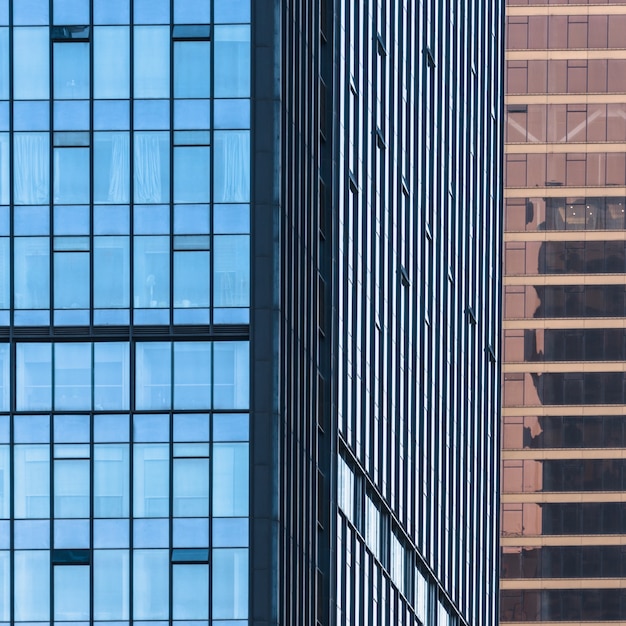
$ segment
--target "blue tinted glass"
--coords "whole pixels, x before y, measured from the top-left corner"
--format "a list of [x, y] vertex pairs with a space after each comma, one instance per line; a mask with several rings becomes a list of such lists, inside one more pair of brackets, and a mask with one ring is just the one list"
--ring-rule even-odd
[[204, 234], [210, 232], [210, 214], [208, 205], [179, 205], [174, 207], [174, 234]]
[[94, 517], [117, 518], [128, 517], [130, 504], [129, 497], [129, 455], [128, 444], [109, 444], [105, 445], [95, 445], [94, 450]]
[[133, 152], [134, 166], [134, 202], [139, 203], [159, 203], [168, 201], [170, 185], [169, 151], [169, 133], [159, 132], [144, 132], [134, 132], [134, 148]]
[[210, 295], [209, 291], [210, 281], [210, 251], [182, 251], [174, 253], [174, 306], [178, 308], [205, 308], [209, 306]]
[[174, 147], [174, 202], [208, 202], [210, 198], [210, 147], [192, 146], [194, 147]]
[[90, 583], [90, 568], [83, 566], [65, 566], [54, 566], [54, 619], [59, 621], [72, 620], [88, 620], [90, 612], [90, 595], [89, 591]]
[[210, 23], [211, 19], [210, 13], [211, 11], [210, 0], [174, 0], [174, 22], [184, 24]]
[[[8, 323], [2, 318], [9, 306], [10, 280], [10, 252], [8, 243], [10, 241], [8, 237], [0, 237], [0, 309], [4, 310], [0, 315], [0, 324], [4, 325]], [[0, 402], [0, 411], [2, 405]]]
[[89, 148], [54, 148], [54, 203], [69, 203], [84, 204], [89, 202], [90, 185], [89, 168]]
[[174, 46], [174, 98], [210, 98], [210, 41], [175, 41]]
[[[92, 381], [92, 343], [56, 343], [54, 354], [55, 388], [55, 408], [63, 410], [84, 409], [91, 409]], [[73, 279], [68, 276], [70, 283]]]
[[53, 74], [55, 99], [89, 99], [89, 42], [65, 42], [63, 43], [55, 43], [53, 51], [54, 57], [54, 70]]
[[17, 25], [47, 25], [49, 22], [49, 0], [13, 0], [13, 22]]
[[248, 204], [237, 204], [235, 205], [214, 205], [214, 228], [216, 234], [239, 233], [250, 233], [250, 209]]
[[90, 420], [88, 415], [56, 415], [54, 418], [54, 439], [55, 443], [88, 443], [90, 438]]
[[107, 207], [94, 206], [94, 235], [121, 235], [129, 233], [129, 206], [105, 206]]
[[[0, 520], [0, 550], [8, 550], [10, 547], [10, 540], [11, 536], [10, 531], [10, 522], [7, 520]], [[8, 621], [8, 618], [5, 620]], [[8, 476], [8, 470], [7, 473]]]
[[58, 549], [60, 548], [71, 549], [88, 549], [90, 546], [90, 531], [89, 520], [60, 520], [58, 519], [54, 521], [54, 547]]
[[48, 235], [50, 223], [49, 206], [16, 206], [14, 209], [14, 231], [15, 235]]
[[[165, 308], [169, 306], [169, 289], [170, 281], [169, 270], [170, 262], [169, 237], [134, 237], [134, 308]], [[146, 407], [145, 408], [159, 408], [159, 406]]]
[[246, 414], [213, 414], [213, 439], [216, 441], [247, 441], [249, 438], [249, 416]]
[[128, 24], [130, 16], [129, 4], [129, 0], [94, 0], [93, 5], [93, 19], [95, 24]]
[[173, 516], [178, 517], [208, 517], [209, 513], [209, 458], [178, 458], [173, 460]]
[[[0, 102], [0, 130], [4, 131], [9, 130], [9, 102]], [[6, 158], [6, 156], [1, 156], [2, 159]], [[3, 196], [0, 192], [0, 198]]]
[[17, 237], [14, 242], [14, 289], [15, 307], [19, 309], [49, 309], [49, 242], [47, 238], [27, 237]]
[[15, 28], [13, 34], [13, 62], [14, 72], [13, 79], [14, 99], [47, 99], [49, 95], [49, 34], [47, 28]]
[[174, 104], [174, 127], [177, 129], [206, 129], [210, 128], [210, 100], [177, 100]]
[[9, 21], [9, 0], [0, 0], [0, 25], [8, 25]]
[[134, 28], [134, 98], [169, 98], [170, 31], [168, 27], [150, 27], [143, 26]]
[[183, 620], [191, 620], [208, 619], [209, 566], [201, 564], [182, 564], [173, 566], [172, 571], [172, 614], [174, 619]]
[[0, 204], [6, 205], [9, 203], [11, 182], [10, 175], [9, 133], [0, 133]]
[[94, 202], [99, 203], [123, 204], [129, 202], [130, 177], [129, 172], [129, 132], [122, 132], [100, 133], [94, 133]]
[[8, 235], [10, 232], [10, 214], [9, 207], [4, 206], [0, 206], [0, 235]]
[[10, 361], [10, 352], [8, 349], [8, 344], [0, 344], [0, 411], [8, 411], [10, 406], [10, 386], [9, 381]]
[[89, 4], [89, 0], [53, 0], [53, 18], [54, 24], [61, 25], [82, 25], [89, 24], [90, 20]]
[[125, 548], [129, 546], [129, 521], [126, 519], [93, 519], [94, 548]]
[[212, 522], [213, 547], [247, 547], [249, 539], [248, 518], [214, 518]]
[[217, 619], [245, 619], [248, 614], [248, 551], [244, 549], [219, 549], [213, 550], [212, 577], [213, 586], [212, 599], [212, 616]]
[[133, 617], [137, 620], [150, 620], [167, 619], [169, 615], [169, 554], [167, 550], [135, 550], [133, 564]]
[[248, 202], [250, 195], [250, 136], [248, 131], [219, 131], [214, 134], [215, 151], [214, 162], [214, 200], [221, 203]]
[[49, 103], [41, 101], [26, 101], [24, 102], [16, 101], [13, 106], [14, 116], [14, 130], [49, 130]]
[[170, 126], [170, 103], [166, 100], [135, 100], [134, 105], [134, 126], [136, 130], [147, 130], [168, 129]]
[[[90, 287], [89, 272], [89, 252], [55, 252], [54, 257], [54, 309], [89, 309], [89, 291]], [[63, 406], [67, 409], [82, 408], [77, 406]], [[62, 408], [58, 404], [56, 408]]]
[[90, 126], [89, 119], [89, 102], [85, 101], [75, 101], [69, 100], [67, 101], [56, 101], [54, 104], [54, 128], [57, 130], [88, 130]]
[[139, 205], [134, 207], [134, 231], [135, 235], [148, 235], [165, 234], [169, 233], [170, 228], [169, 217], [169, 207], [166, 205]]
[[99, 410], [127, 410], [129, 406], [129, 345], [125, 343], [102, 343], [94, 343], [94, 409]]
[[9, 98], [9, 45], [8, 28], [0, 28], [0, 99], [5, 100]]
[[146, 547], [150, 548], [167, 547], [169, 544], [169, 519], [135, 519], [133, 522], [133, 542], [135, 547], [143, 548]]
[[250, 0], [214, 0], [214, 19], [216, 23], [243, 23], [250, 22]]
[[240, 517], [248, 515], [249, 499], [249, 477], [248, 444], [242, 443], [213, 443], [213, 481], [212, 486], [213, 516], [218, 517]]
[[14, 418], [14, 441], [17, 443], [37, 443], [50, 442], [50, 420], [49, 416], [32, 416], [16, 415]]
[[46, 520], [15, 520], [14, 525], [14, 548], [18, 550], [25, 549], [50, 549], [50, 522]]
[[187, 442], [196, 442], [209, 441], [209, 416], [204, 414], [180, 414], [174, 416], [174, 441]]
[[14, 495], [14, 518], [50, 518], [50, 482], [49, 445], [18, 445], [14, 447], [13, 475]]
[[196, 409], [209, 408], [211, 404], [211, 387], [210, 383], [211, 361], [211, 344], [207, 342], [179, 342], [174, 344], [174, 408], [179, 409]]
[[129, 415], [104, 415], [96, 414], [94, 417], [94, 441], [99, 442], [124, 442], [129, 441]]
[[95, 237], [94, 242], [94, 306], [100, 308], [127, 308], [130, 303], [130, 284], [129, 237], [108, 237]]
[[250, 264], [249, 237], [245, 235], [233, 235], [229, 236], [224, 235], [214, 237], [214, 307], [249, 307], [250, 279]]
[[134, 14], [134, 22], [138, 24], [166, 24], [170, 23], [170, 4], [169, 0], [134, 0], [133, 6]]
[[89, 206], [66, 206], [58, 205], [54, 207], [54, 235], [89, 235]]
[[49, 204], [49, 185], [50, 181], [49, 168], [49, 133], [14, 133], [14, 198], [15, 204]]
[[[130, 50], [129, 27], [95, 27], [94, 32], [94, 98], [128, 98], [130, 89]], [[107, 0], [107, 6], [111, 3]]]
[[214, 29], [215, 37], [214, 51], [215, 57], [214, 97], [248, 97], [250, 93], [250, 31], [248, 26], [216, 26]]
[[168, 444], [135, 444], [133, 454], [133, 517], [166, 517], [169, 513], [169, 507], [170, 457]]
[[19, 622], [38, 621], [49, 622], [50, 612], [50, 552], [41, 550], [37, 551], [15, 551], [14, 569], [15, 573], [13, 594], [15, 607], [14, 620]]
[[250, 101], [247, 99], [236, 99], [226, 100], [218, 99], [214, 101], [214, 124], [216, 129], [245, 129], [250, 127]]
[[[51, 405], [51, 344], [25, 344], [17, 344], [16, 383], [16, 406], [18, 410], [30, 410], [49, 409]], [[16, 436], [18, 431], [16, 422]], [[45, 434], [49, 438], [49, 431]]]
[[124, 130], [129, 128], [129, 103], [124, 101], [93, 101], [94, 130]]
[[[169, 415], [133, 415], [133, 441], [140, 442], [164, 442], [169, 440]], [[169, 344], [156, 344], [160, 346], [168, 346], [162, 350], [160, 350], [155, 354], [166, 357], [167, 361], [165, 368], [169, 372]], [[144, 346], [147, 344], [139, 344], [138, 345]]]
[[93, 564], [94, 576], [93, 588], [94, 596], [94, 620], [127, 620], [129, 616], [129, 596], [128, 592], [129, 556], [128, 551], [122, 550], [95, 550]]
[[54, 460], [54, 516], [58, 518], [89, 518], [89, 507], [90, 495], [89, 460]]
[[173, 547], [196, 548], [204, 548], [209, 546], [209, 525], [208, 518], [203, 519], [185, 518], [173, 519]]
[[9, 443], [10, 439], [10, 417], [7, 415], [0, 415], [0, 443]]

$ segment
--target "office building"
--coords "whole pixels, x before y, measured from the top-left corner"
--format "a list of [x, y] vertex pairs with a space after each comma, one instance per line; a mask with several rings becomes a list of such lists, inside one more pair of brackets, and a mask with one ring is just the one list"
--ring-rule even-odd
[[626, 312], [624, 304], [626, 225], [624, 220], [626, 203], [626, 48], [623, 35], [626, 24], [625, 6], [606, 1], [577, 3], [509, 0], [507, 8], [506, 99], [505, 281], [501, 620], [503, 624], [542, 623], [592, 624], [621, 623], [626, 619], [624, 536], [626, 532], [624, 459], [626, 414], [625, 367]]
[[502, 3], [386, 1], [188, 0], [0, 0], [0, 624], [237, 626], [260, 625], [495, 625], [497, 616], [499, 381]]

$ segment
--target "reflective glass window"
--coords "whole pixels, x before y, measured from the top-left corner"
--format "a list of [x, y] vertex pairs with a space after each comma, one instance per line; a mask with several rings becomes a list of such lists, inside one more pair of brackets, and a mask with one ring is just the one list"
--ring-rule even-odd
[[173, 618], [179, 620], [208, 620], [208, 592], [209, 588], [208, 571], [208, 565], [197, 564], [180, 564], [172, 567], [172, 595], [172, 608]]
[[88, 518], [90, 494], [89, 461], [76, 459], [62, 460], [57, 459], [54, 463], [54, 516], [60, 518]]
[[137, 410], [170, 408], [171, 404], [171, 343], [152, 342], [150, 343], [137, 343], [136, 348], [136, 397], [135, 402]]
[[170, 260], [169, 237], [134, 237], [134, 308], [163, 308], [169, 306], [169, 272]]
[[0, 99], [5, 100], [9, 98], [9, 43], [8, 28], [0, 28]]
[[[50, 41], [48, 28], [15, 28], [13, 32], [13, 82], [14, 98], [20, 100], [30, 100], [47, 99], [49, 95], [49, 49]], [[18, 6], [22, 3], [14, 3]]]
[[53, 0], [53, 20], [55, 24], [64, 25], [88, 24], [90, 21], [89, 0]]
[[14, 169], [13, 176], [14, 200], [16, 204], [49, 204], [50, 171], [49, 140], [48, 133], [14, 133], [13, 160]]
[[213, 392], [214, 408], [227, 409], [248, 408], [249, 402], [249, 346], [247, 342], [216, 342], [214, 346], [214, 385]]
[[125, 132], [99, 132], [94, 134], [94, 202], [106, 204], [125, 204], [129, 202], [130, 168], [129, 134]]
[[179, 342], [174, 344], [174, 409], [199, 409], [211, 407], [211, 344], [207, 342]]
[[249, 483], [249, 467], [248, 444], [224, 444], [213, 444], [213, 515], [217, 517], [239, 517], [248, 515]]
[[19, 237], [14, 240], [14, 287], [15, 309], [42, 309], [49, 308], [50, 291], [49, 287], [50, 275], [49, 265], [50, 261], [49, 240], [41, 237], [33, 238], [25, 238]]
[[68, 251], [54, 253], [54, 309], [85, 309], [89, 308], [90, 287], [89, 282], [89, 266], [90, 256], [88, 252]]
[[14, 592], [15, 622], [47, 622], [50, 618], [50, 552], [43, 550], [35, 551], [15, 551], [14, 556]]
[[250, 195], [250, 142], [249, 131], [219, 131], [214, 133], [215, 150], [214, 161], [214, 201], [219, 203], [242, 202], [248, 202]]
[[161, 203], [169, 200], [170, 175], [169, 166], [169, 133], [157, 132], [134, 132], [134, 202], [139, 203]]
[[170, 58], [170, 27], [154, 26], [139, 26], [134, 28], [134, 98], [168, 98], [170, 94], [170, 80], [169, 76]]
[[173, 512], [175, 517], [207, 517], [209, 513], [209, 458], [175, 458], [173, 469]]
[[106, 621], [117, 620], [129, 620], [129, 556], [127, 550], [93, 550], [93, 575], [94, 619]]
[[251, 17], [250, 10], [250, 0], [214, 0], [214, 18], [216, 23], [245, 23], [250, 22]]
[[82, 204], [89, 203], [90, 197], [89, 152], [89, 148], [66, 147], [54, 149], [54, 202], [62, 204]]
[[[47, 25], [49, 22], [49, 0], [20, 0], [13, 3], [13, 18], [14, 24], [33, 25]], [[8, 21], [3, 23], [8, 23]]]
[[201, 203], [210, 201], [210, 148], [198, 146], [176, 146], [174, 150], [174, 201], [178, 203]]
[[56, 42], [53, 49], [54, 58], [53, 85], [55, 99], [88, 99], [90, 90], [89, 50], [90, 46], [88, 42], [78, 42], [60, 43]]
[[212, 616], [216, 619], [246, 619], [248, 615], [248, 551], [244, 549], [219, 549], [213, 550], [212, 579], [213, 584], [212, 597]]
[[10, 503], [10, 460], [9, 447], [4, 445], [0, 447], [0, 519], [9, 519]]
[[210, 41], [174, 41], [174, 98], [210, 98]]
[[94, 237], [94, 307], [99, 308], [128, 308], [130, 303], [130, 268], [129, 241], [128, 237], [105, 237]]
[[59, 565], [54, 567], [54, 619], [60, 621], [73, 621], [90, 620], [90, 568], [86, 566]]
[[133, 556], [133, 616], [135, 620], [150, 620], [169, 619], [169, 552], [165, 550], [135, 550]]
[[93, 478], [94, 488], [94, 516], [101, 518], [120, 518], [129, 516], [129, 453], [127, 444], [95, 445], [94, 450], [94, 474]]
[[50, 518], [50, 472], [49, 447], [45, 445], [19, 445], [14, 447], [13, 483], [14, 487], [14, 514], [16, 518]]
[[169, 446], [160, 444], [135, 444], [134, 449], [133, 478], [133, 516], [138, 517], [167, 517], [169, 513]]
[[38, 410], [51, 408], [51, 375], [52, 371], [51, 350], [51, 344], [33, 344], [19, 343], [16, 348], [16, 410]]
[[208, 307], [210, 299], [209, 291], [210, 283], [210, 254], [208, 250], [179, 250], [174, 252], [174, 305], [181, 308], [196, 307]]
[[0, 344], [0, 411], [9, 411], [10, 407], [10, 391], [11, 393], [10, 380], [11, 367], [10, 360], [10, 348], [9, 344]]
[[[122, 26], [94, 27], [94, 53], [93, 57], [94, 69], [94, 98], [103, 99], [128, 98], [130, 93], [130, 53], [129, 28]], [[112, 4], [109, 0], [108, 4]]]
[[64, 410], [91, 409], [92, 403], [92, 345], [88, 343], [56, 343], [54, 353], [54, 374], [55, 388], [54, 405], [56, 410]]
[[214, 50], [215, 58], [214, 97], [250, 97], [250, 30], [248, 26], [214, 26]]
[[130, 14], [129, 0], [94, 0], [93, 5], [93, 20], [95, 24], [126, 24], [129, 22]]
[[232, 236], [214, 236], [214, 278], [215, 282], [214, 295], [214, 307], [249, 307], [250, 289], [250, 263], [249, 236]]
[[130, 378], [129, 365], [129, 345], [125, 343], [99, 343], [94, 343], [94, 410], [124, 410], [129, 408], [129, 382]]
[[10, 570], [10, 552], [6, 551], [0, 551], [0, 621], [9, 623], [10, 613], [10, 585], [11, 581]]
[[10, 189], [10, 174], [9, 135], [6, 133], [0, 133], [0, 204], [5, 205], [9, 205]]

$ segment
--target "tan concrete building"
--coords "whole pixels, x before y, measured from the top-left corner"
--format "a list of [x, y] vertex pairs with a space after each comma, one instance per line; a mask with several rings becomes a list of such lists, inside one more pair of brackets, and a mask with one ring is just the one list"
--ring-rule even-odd
[[507, 53], [504, 325], [503, 488], [502, 500], [501, 621], [507, 626], [536, 622], [562, 625], [626, 623], [626, 39], [626, 2], [591, 0], [507, 0]]

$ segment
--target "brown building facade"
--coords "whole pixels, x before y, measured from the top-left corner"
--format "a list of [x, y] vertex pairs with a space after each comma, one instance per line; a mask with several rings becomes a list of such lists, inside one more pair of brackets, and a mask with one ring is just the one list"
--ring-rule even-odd
[[504, 294], [503, 483], [501, 545], [501, 622], [507, 626], [542, 623], [607, 625], [626, 620], [626, 2], [589, 0], [507, 0]]

